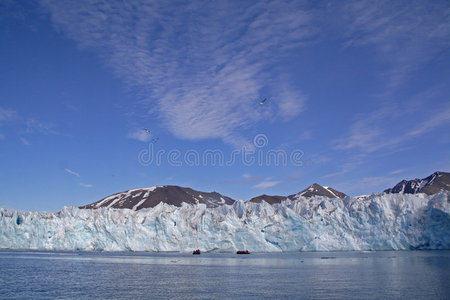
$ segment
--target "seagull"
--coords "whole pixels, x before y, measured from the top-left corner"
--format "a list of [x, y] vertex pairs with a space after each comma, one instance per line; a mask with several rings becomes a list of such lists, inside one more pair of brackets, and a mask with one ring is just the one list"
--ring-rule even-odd
[[261, 105], [262, 105], [266, 102], [267, 98], [265, 98], [258, 103]]
[[153, 141], [151, 142], [155, 143], [160, 139], [157, 137], [151, 140]]
[[148, 134], [150, 134], [150, 130], [146, 128], [143, 130]]

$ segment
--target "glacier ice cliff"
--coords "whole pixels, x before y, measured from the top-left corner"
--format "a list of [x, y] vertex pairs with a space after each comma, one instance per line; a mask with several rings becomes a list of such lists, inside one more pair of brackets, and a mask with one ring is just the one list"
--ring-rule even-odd
[[94, 209], [82, 209], [67, 206], [57, 213], [23, 212], [0, 209], [0, 249], [26, 249], [108, 251], [191, 251], [198, 248], [204, 251], [234, 251], [238, 249], [267, 252], [286, 251], [378, 250], [443, 249], [450, 249], [450, 192], [441, 192], [435, 195], [417, 194], [376, 194], [366, 197], [347, 197], [343, 199], [330, 199], [326, 197], [300, 198], [272, 205], [265, 202], [259, 204], [241, 201], [208, 209], [205, 204], [184, 204], [180, 207], [160, 203], [156, 207], [138, 210], [104, 208]]

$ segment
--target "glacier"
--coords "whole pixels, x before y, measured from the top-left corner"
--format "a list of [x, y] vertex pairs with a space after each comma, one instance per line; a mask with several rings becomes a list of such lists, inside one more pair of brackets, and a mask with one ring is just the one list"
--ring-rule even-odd
[[187, 252], [197, 248], [206, 251], [227, 252], [246, 249], [258, 252], [376, 250], [450, 249], [450, 192], [445, 191], [434, 195], [418, 194], [377, 194], [361, 197], [330, 198], [320, 197], [288, 199], [279, 204], [257, 203], [237, 201], [232, 205], [224, 205], [208, 209], [205, 204], [185, 204], [179, 207], [161, 203], [153, 208], [138, 210], [105, 208], [93, 209], [80, 209], [76, 207], [66, 207], [56, 213], [14, 211], [0, 208], [0, 249], [28, 249], [84, 251], [176, 251]]

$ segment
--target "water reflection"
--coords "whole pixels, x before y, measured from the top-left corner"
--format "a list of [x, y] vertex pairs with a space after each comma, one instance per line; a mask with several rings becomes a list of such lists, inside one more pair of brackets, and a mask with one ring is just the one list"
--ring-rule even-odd
[[415, 298], [444, 298], [450, 294], [449, 283], [450, 251], [380, 252], [280, 253], [241, 255], [218, 253], [207, 253], [194, 256], [189, 253], [127, 253], [0, 251], [0, 294], [6, 298], [93, 298], [240, 298], [328, 298], [346, 299]]

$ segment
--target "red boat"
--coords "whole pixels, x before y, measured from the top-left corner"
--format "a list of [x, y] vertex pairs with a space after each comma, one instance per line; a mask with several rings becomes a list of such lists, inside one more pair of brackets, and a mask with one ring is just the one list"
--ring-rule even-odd
[[247, 250], [243, 251], [245, 250], [240, 250], [235, 253], [237, 254], [249, 254], [251, 253]]
[[197, 249], [193, 251], [193, 255], [200, 255], [201, 253], [199, 249]]

